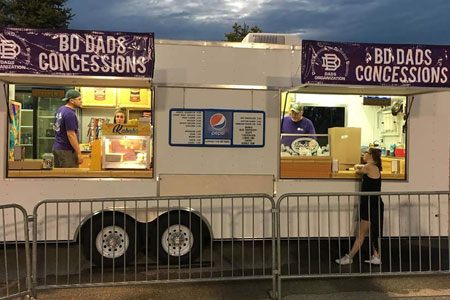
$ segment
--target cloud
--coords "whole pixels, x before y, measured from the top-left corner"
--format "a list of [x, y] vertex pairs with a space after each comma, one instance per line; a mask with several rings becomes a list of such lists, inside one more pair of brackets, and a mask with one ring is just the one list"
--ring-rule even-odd
[[219, 23], [250, 15], [252, 11], [261, 9], [268, 1], [264, 0], [195, 0], [191, 1], [173, 0], [144, 1], [140, 0], [129, 0], [125, 8], [122, 3], [116, 2], [112, 8], [117, 16], [135, 17], [164, 18], [185, 18], [194, 22], [201, 23]]
[[206, 40], [224, 40], [224, 34], [232, 30], [231, 26], [235, 22], [252, 26], [257, 25], [265, 32], [292, 33], [300, 34], [304, 39], [339, 41], [392, 43], [450, 44], [450, 18], [446, 15], [450, 8], [450, 1], [446, 0], [413, 1], [407, 0], [222, 0], [195, 0], [191, 1], [171, 0], [99, 0], [95, 1], [79, 0], [69, 0], [66, 5], [72, 8], [76, 15], [69, 28], [82, 29], [142, 32], [155, 32], [156, 38]]

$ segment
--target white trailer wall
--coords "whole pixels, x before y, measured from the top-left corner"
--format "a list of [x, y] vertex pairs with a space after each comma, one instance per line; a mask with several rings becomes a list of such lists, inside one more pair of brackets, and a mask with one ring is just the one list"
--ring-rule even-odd
[[220, 85], [229, 87], [233, 85], [244, 86], [266, 86], [280, 88], [289, 88], [300, 84], [300, 47], [281, 45], [249, 44], [213, 42], [176, 41], [164, 40], [157, 40], [154, 45], [156, 54], [154, 84], [159, 85], [180, 85], [191, 86]]
[[[279, 95], [278, 91], [223, 90], [172, 88], [156, 88], [156, 121], [158, 125], [156, 142], [158, 146], [155, 154], [158, 158], [157, 170], [158, 174], [276, 174], [278, 149], [277, 143], [278, 137], [279, 120], [277, 116]], [[169, 111], [173, 108], [220, 109], [253, 110], [261, 110], [266, 112], [266, 146], [259, 148], [203, 147], [173, 147], [169, 145], [168, 135], [169, 129]]]

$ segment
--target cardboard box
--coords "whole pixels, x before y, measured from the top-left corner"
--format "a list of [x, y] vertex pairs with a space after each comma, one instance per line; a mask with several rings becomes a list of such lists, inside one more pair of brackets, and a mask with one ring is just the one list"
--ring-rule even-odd
[[352, 166], [360, 163], [361, 153], [361, 128], [351, 127], [335, 127], [327, 129], [328, 131], [330, 142], [331, 157], [338, 160], [339, 164], [339, 170], [345, 170], [348, 166]]

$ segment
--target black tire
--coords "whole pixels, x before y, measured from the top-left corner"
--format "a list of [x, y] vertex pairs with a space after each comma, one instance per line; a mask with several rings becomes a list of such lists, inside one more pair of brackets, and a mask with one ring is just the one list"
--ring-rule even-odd
[[179, 212], [177, 211], [161, 216], [153, 222], [153, 229], [151, 233], [151, 242], [153, 253], [157, 253], [158, 264], [188, 264], [193, 262], [199, 257], [202, 239], [200, 237], [200, 232], [202, 232], [202, 236], [209, 236], [209, 232], [205, 232], [205, 226], [203, 226], [203, 230], [200, 229], [202, 223], [197, 215], [187, 212]]
[[[102, 216], [100, 215], [86, 222], [83, 228], [81, 235], [82, 245], [86, 258], [90, 259], [92, 264], [99, 266], [109, 267], [113, 266], [122, 266], [132, 261], [139, 249], [139, 232], [135, 229], [137, 224], [133, 219], [120, 213], [115, 213], [114, 218], [112, 213], [105, 213], [102, 220]], [[116, 243], [112, 245], [109, 243], [113, 238]], [[102, 247], [105, 251], [99, 252], [98, 247]], [[90, 234], [91, 229], [92, 224], [92, 235]], [[101, 246], [96, 244], [101, 242]], [[128, 244], [126, 241], [128, 236]]]

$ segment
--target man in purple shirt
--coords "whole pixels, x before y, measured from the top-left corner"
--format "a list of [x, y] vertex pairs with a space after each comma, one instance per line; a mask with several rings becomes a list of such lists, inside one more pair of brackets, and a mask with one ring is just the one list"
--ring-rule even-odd
[[[300, 135], [294, 136], [283, 136], [281, 142], [284, 146], [292, 148], [292, 142], [301, 137], [300, 134], [315, 134], [315, 129], [313, 123], [307, 118], [303, 116], [303, 107], [301, 103], [295, 103], [295, 102], [291, 104], [290, 111], [290, 116], [284, 117], [282, 122], [282, 126], [281, 133], [296, 134]], [[303, 137], [312, 139], [310, 147], [316, 146], [316, 136], [303, 136]]]
[[63, 100], [67, 103], [56, 111], [54, 122], [55, 136], [53, 147], [53, 152], [55, 160], [54, 164], [56, 168], [77, 168], [83, 161], [79, 145], [78, 126], [78, 120], [75, 112], [76, 108], [80, 108], [82, 103], [80, 92], [73, 90], [68, 90]]

